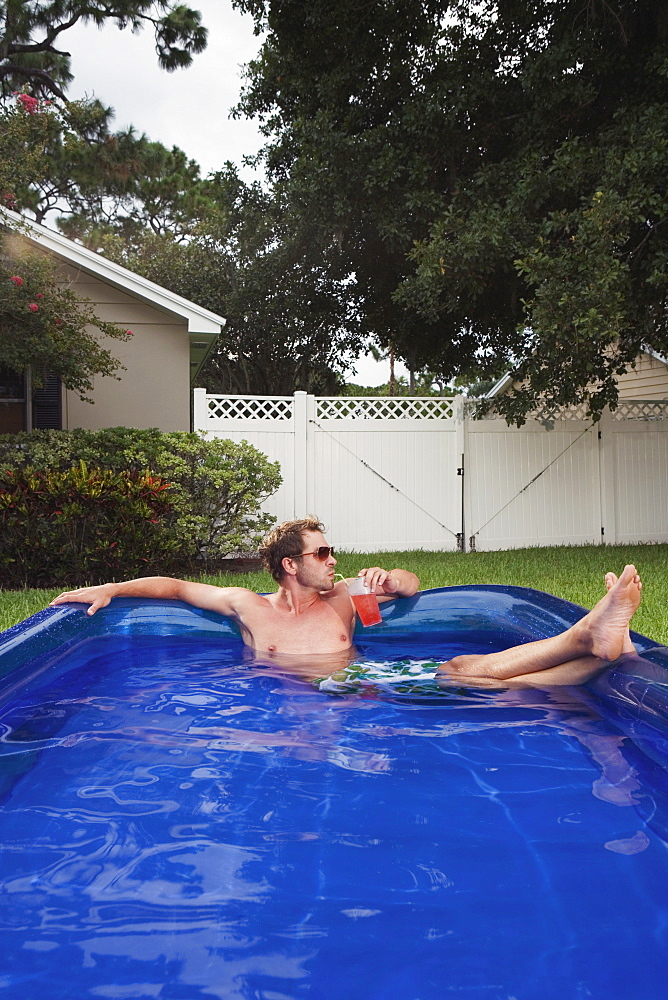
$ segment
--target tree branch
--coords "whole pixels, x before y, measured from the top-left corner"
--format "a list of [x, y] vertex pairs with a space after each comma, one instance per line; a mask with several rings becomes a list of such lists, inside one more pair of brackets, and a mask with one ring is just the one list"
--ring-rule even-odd
[[30, 79], [39, 78], [52, 93], [63, 101], [67, 101], [68, 99], [64, 92], [58, 86], [48, 72], [32, 67], [26, 67], [18, 65], [9, 64], [9, 65], [0, 66], [0, 80], [12, 75], [19, 75]]

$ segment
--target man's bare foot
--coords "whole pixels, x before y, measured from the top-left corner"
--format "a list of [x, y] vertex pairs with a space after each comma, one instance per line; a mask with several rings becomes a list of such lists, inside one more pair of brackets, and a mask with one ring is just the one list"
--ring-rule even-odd
[[[627, 628], [622, 649], [622, 653], [635, 653], [636, 649], [631, 639], [629, 629]], [[605, 581], [606, 591], [609, 591], [618, 579], [617, 575], [613, 572], [609, 572], [605, 574]], [[642, 589], [642, 583], [640, 585]]]
[[640, 604], [642, 583], [634, 565], [627, 565], [619, 578], [610, 581], [610, 585], [606, 594], [588, 614], [574, 627], [584, 639], [590, 654], [608, 661], [616, 660], [624, 651], [630, 651], [625, 648], [630, 620]]

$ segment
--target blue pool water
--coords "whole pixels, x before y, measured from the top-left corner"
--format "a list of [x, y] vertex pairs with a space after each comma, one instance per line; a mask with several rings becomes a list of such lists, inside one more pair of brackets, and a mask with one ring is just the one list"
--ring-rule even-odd
[[484, 651], [561, 629], [583, 613], [570, 604], [517, 588], [452, 588], [388, 606], [377, 632], [359, 635], [360, 661], [368, 667], [329, 689], [249, 661], [228, 622], [180, 605], [119, 601], [89, 620], [79, 608], [55, 609], [6, 634], [0, 657], [7, 667], [0, 704], [0, 866], [1, 996], [19, 1000], [103, 998], [205, 1000], [441, 1000], [452, 995], [472, 1000], [661, 1000], [668, 980], [668, 725], [668, 651], [637, 636], [645, 656], [621, 663], [583, 689], [493, 691], [439, 690], [428, 662], [477, 648]]

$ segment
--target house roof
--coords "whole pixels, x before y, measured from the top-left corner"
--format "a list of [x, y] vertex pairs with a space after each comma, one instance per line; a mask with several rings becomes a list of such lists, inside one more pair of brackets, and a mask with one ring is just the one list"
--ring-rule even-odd
[[485, 398], [492, 398], [503, 393], [505, 390], [514, 380], [512, 373], [506, 373], [499, 379], [489, 391], [485, 394]]
[[195, 378], [226, 322], [224, 318], [192, 302], [67, 238], [61, 234], [7, 209], [3, 209], [0, 218], [0, 222], [5, 218], [10, 225], [20, 226], [22, 234], [60, 259], [159, 308], [176, 315], [187, 321], [190, 345], [191, 378]]

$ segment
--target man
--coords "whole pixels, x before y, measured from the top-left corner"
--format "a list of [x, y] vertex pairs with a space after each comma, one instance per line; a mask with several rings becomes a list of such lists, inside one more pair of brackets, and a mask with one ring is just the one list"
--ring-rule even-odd
[[[350, 650], [355, 619], [354, 609], [344, 580], [334, 581], [334, 571], [337, 561], [323, 534], [324, 527], [316, 518], [308, 518], [282, 523], [267, 536], [260, 551], [265, 565], [279, 586], [276, 592], [264, 597], [241, 587], [221, 587], [163, 577], [149, 577], [116, 584], [112, 583], [62, 593], [50, 604], [55, 605], [67, 602], [89, 603], [88, 615], [107, 605], [113, 597], [142, 597], [182, 600], [197, 607], [232, 617], [239, 625], [245, 644], [258, 652], [279, 656], [324, 654], [329, 656]], [[400, 569], [386, 570], [379, 567], [362, 569], [357, 576], [363, 577], [381, 602], [395, 598], [415, 595], [419, 587], [419, 579], [411, 572]]]
[[[288, 656], [339, 655], [350, 650], [355, 614], [344, 580], [334, 582], [335, 552], [325, 541], [322, 524], [313, 517], [281, 524], [268, 535], [260, 551], [266, 566], [279, 585], [278, 591], [265, 597], [241, 587], [225, 588], [162, 577], [149, 577], [118, 584], [113, 583], [61, 593], [51, 605], [78, 601], [91, 604], [87, 614], [93, 614], [117, 596], [175, 599], [234, 618], [239, 625], [245, 644], [272, 657]], [[634, 649], [629, 636], [629, 623], [640, 602], [642, 584], [634, 566], [627, 565], [619, 579], [613, 573], [606, 576], [607, 593], [589, 613], [568, 630], [556, 636], [489, 654], [460, 656], [438, 667], [444, 679], [465, 679], [468, 684], [575, 684], [583, 682], [611, 661]], [[407, 570], [372, 567], [359, 571], [381, 602], [417, 593], [419, 578]]]

